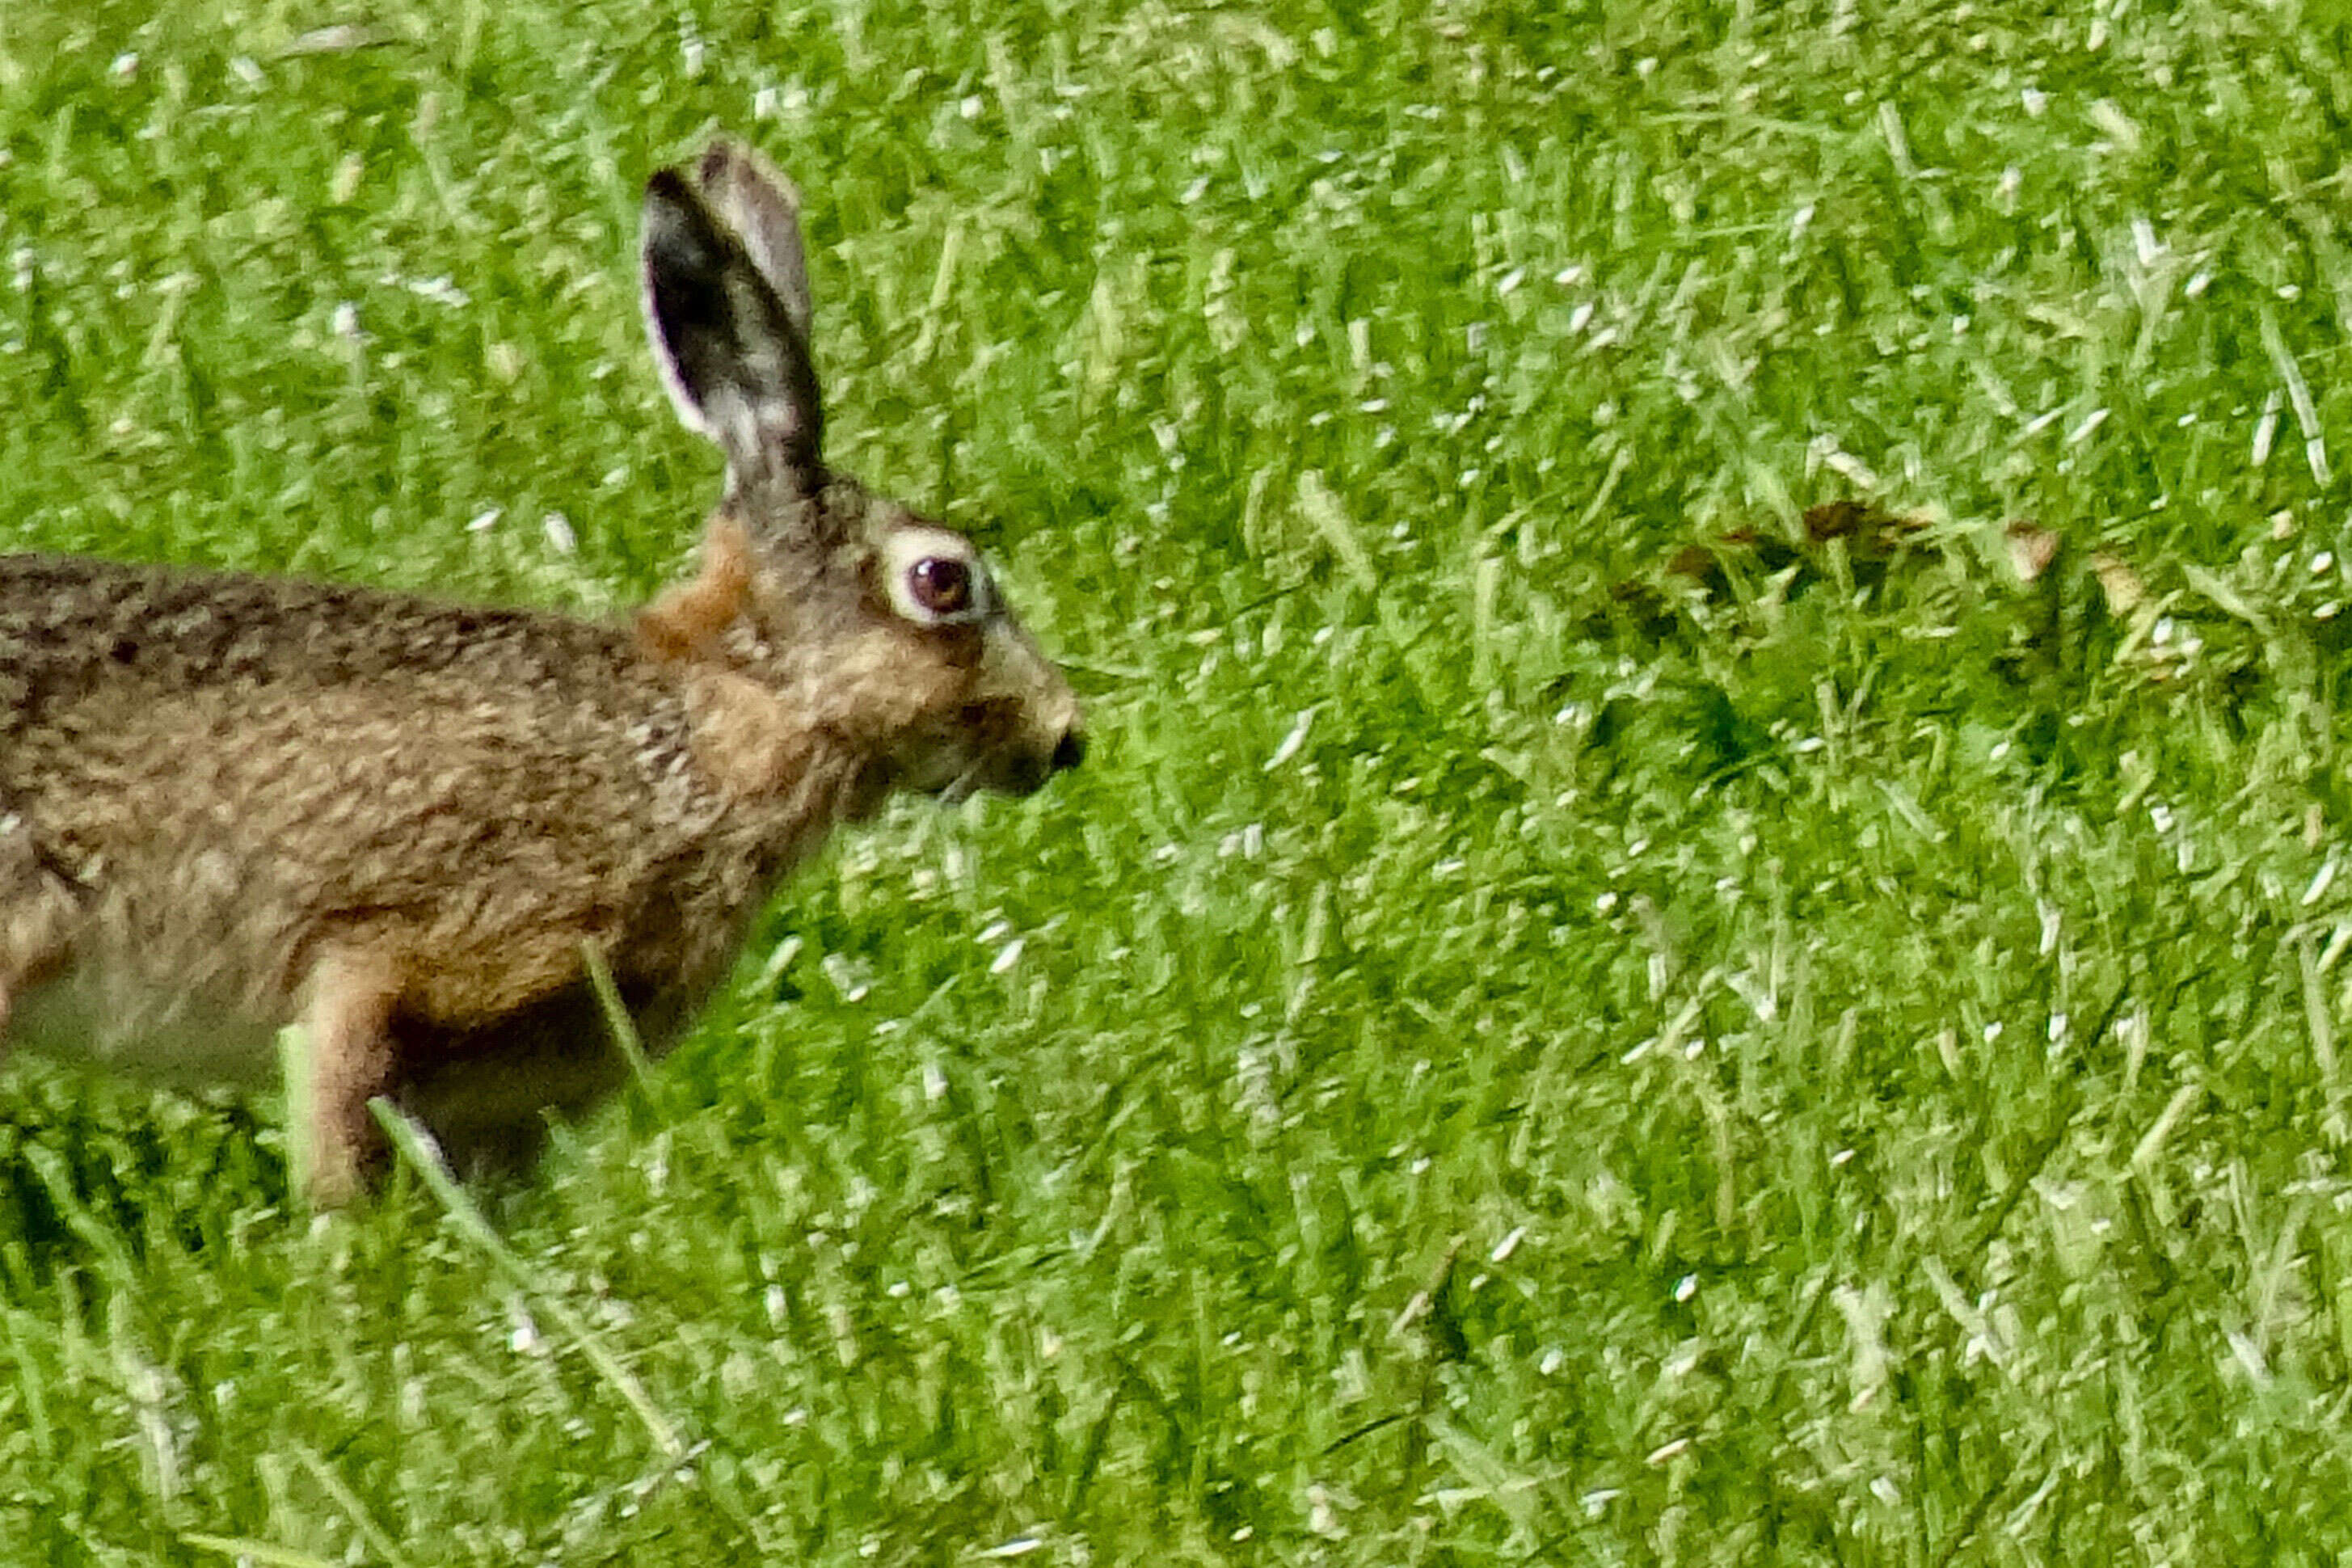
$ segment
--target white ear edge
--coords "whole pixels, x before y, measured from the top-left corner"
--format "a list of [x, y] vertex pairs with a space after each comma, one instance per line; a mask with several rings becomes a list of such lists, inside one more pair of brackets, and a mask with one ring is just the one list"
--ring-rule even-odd
[[666, 170], [648, 182], [643, 211], [643, 229], [638, 259], [640, 312], [660, 380], [681, 422], [693, 432], [716, 441], [719, 434], [685, 378], [660, 313], [657, 298], [665, 226], [690, 226], [682, 195], [673, 178]]
[[719, 434], [691, 395], [664, 342], [653, 305], [651, 279], [643, 280], [641, 294], [646, 324], [659, 380], [680, 422], [690, 431], [714, 442], [719, 442]]

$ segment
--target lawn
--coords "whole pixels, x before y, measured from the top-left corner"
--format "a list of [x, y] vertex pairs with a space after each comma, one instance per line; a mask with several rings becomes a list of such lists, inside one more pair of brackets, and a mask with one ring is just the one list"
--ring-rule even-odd
[[2345, 224], [2352, 34], [2326, 6], [2134, 3], [1174, 5], [691, 4], [5, 0], [0, 8], [0, 520], [7, 545], [289, 571], [616, 614], [684, 566], [718, 464], [669, 415], [641, 340], [633, 251], [643, 178], [730, 126], [801, 179], [835, 459], [976, 532], [1089, 705], [1089, 763], [1029, 802], [904, 803], [802, 875], [691, 1041], [521, 1184], [452, 1199], [411, 1166], [359, 1214], [314, 1222], [289, 1202], [277, 1101], [163, 1092], [28, 1062], [0, 1079], [0, 1563], [35, 1564], [1885, 1563], [2335, 1563], [2352, 1549], [2352, 912], [2343, 674], [2352, 589], [2352, 231]]

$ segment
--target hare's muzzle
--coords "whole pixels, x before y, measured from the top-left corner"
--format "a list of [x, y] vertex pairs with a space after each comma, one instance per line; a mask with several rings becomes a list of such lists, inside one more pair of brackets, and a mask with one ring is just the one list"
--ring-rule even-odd
[[968, 710], [967, 736], [975, 742], [973, 784], [1006, 794], [1024, 796], [1039, 790], [1055, 774], [1078, 766], [1087, 749], [1079, 704], [1064, 674], [1009, 616], [990, 627], [975, 702]]
[[994, 783], [996, 787], [1007, 794], [1024, 796], [1041, 790], [1055, 774], [1076, 767], [1082, 762], [1087, 746], [1082, 731], [1075, 722], [1063, 730], [1049, 750], [1043, 747], [1013, 758]]
[[1026, 740], [997, 750], [992, 756], [984, 758], [959, 787], [951, 784], [946, 793], [955, 796], [976, 787], [1015, 796], [1025, 796], [1040, 792], [1055, 774], [1077, 766], [1083, 760], [1087, 745], [1081, 727], [1075, 717], [1051, 728], [1032, 728]]

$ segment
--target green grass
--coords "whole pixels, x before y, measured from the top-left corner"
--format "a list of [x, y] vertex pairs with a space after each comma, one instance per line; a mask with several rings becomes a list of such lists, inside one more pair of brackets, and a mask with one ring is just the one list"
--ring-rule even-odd
[[[898, 809], [795, 883], [722, 1005], [658, 1077], [486, 1206], [496, 1246], [410, 1176], [361, 1216], [316, 1225], [289, 1210], [278, 1108], [14, 1068], [0, 1089], [0, 1562], [720, 1563], [2325, 1563], [2352, 1549], [2352, 1205], [2344, 619], [2352, 593], [2348, 34], [2328, 7], [2029, 4], [1109, 6], [378, 5], [373, 47], [285, 52], [348, 12], [310, 4], [6, 2], [0, 17], [0, 509], [8, 543], [301, 571], [603, 611], [646, 596], [686, 553], [716, 465], [665, 410], [635, 320], [634, 211], [643, 174], [723, 123], [753, 135], [804, 184], [835, 458], [988, 537], [1025, 613], [1090, 701], [1091, 761], [1035, 802]], [[1829, 546], [1777, 573], [1734, 547], [1712, 597], [1663, 569], [1690, 542], [1801, 540], [1802, 508], [1850, 497], [1928, 521], [1892, 567]], [[2066, 542], [2055, 568], [2021, 584], [2002, 535], [2026, 517]], [[2091, 560], [2124, 559], [2149, 603], [2109, 604]]]

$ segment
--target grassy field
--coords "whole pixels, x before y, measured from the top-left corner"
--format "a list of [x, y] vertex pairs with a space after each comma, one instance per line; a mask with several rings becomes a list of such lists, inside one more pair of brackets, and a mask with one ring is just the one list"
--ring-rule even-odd
[[683, 562], [717, 465], [664, 407], [635, 315], [638, 187], [719, 124], [751, 134], [804, 184], [835, 456], [980, 532], [1090, 703], [1090, 763], [1033, 802], [906, 806], [841, 843], [787, 893], [721, 1005], [666, 1069], [474, 1218], [409, 1173], [362, 1215], [315, 1224], [289, 1206], [278, 1107], [13, 1067], [0, 1088], [0, 1563], [2336, 1563], [2352, 1546], [2351, 940], [2344, 629], [2352, 592], [2348, 34], [2324, 6], [1985, 3], [1249, 5], [730, 5], [5, 0], [0, 32], [0, 520], [7, 544], [281, 569], [605, 612], [638, 601]]

